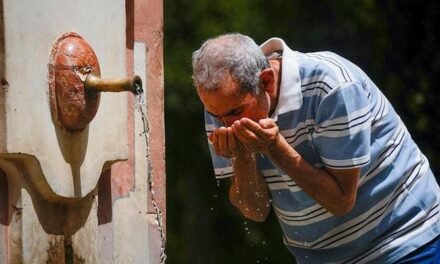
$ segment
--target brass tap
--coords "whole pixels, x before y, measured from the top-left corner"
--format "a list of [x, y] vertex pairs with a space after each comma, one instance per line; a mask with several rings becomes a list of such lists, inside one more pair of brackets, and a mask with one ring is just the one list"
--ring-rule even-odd
[[107, 79], [103, 79], [93, 73], [88, 74], [84, 83], [86, 92], [88, 90], [92, 90], [96, 92], [118, 92], [127, 91], [131, 92], [135, 95], [141, 94], [143, 92], [142, 85], [142, 81], [140, 77], [136, 75], [131, 78]]

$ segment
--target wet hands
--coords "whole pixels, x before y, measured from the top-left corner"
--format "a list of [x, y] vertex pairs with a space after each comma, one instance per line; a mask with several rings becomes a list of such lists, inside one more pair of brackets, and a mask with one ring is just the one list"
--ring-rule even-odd
[[210, 134], [209, 135], [209, 139], [212, 143], [214, 147], [215, 152], [219, 155], [228, 158], [235, 157], [244, 154], [244, 149], [242, 145], [238, 141], [231, 127], [220, 127]]
[[250, 119], [246, 118], [242, 118], [241, 120], [237, 121], [231, 126], [234, 133], [238, 139], [240, 143], [246, 152], [255, 152], [267, 154], [268, 151], [275, 146], [277, 141], [279, 137], [279, 128], [273, 120], [269, 118], [261, 119], [258, 123]]
[[267, 154], [269, 150], [275, 146], [277, 141], [279, 138], [279, 128], [273, 120], [269, 118], [259, 120], [258, 123], [248, 118], [243, 118], [236, 121], [229, 127], [221, 127], [217, 129], [211, 134], [210, 133], [209, 138], [212, 143], [217, 154], [229, 158], [238, 156], [249, 153], [255, 152]]

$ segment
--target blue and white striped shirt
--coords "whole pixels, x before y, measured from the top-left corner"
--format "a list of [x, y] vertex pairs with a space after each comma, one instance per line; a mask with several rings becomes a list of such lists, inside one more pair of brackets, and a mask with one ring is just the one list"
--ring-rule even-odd
[[[383, 94], [360, 68], [336, 54], [329, 52], [303, 53], [291, 51], [280, 38], [272, 38], [260, 46], [267, 56], [275, 52], [282, 52], [282, 75], [278, 105], [272, 118], [276, 121], [281, 134], [300, 155], [315, 167], [344, 168], [361, 168], [356, 204], [350, 213], [338, 217], [334, 216], [304, 192], [289, 176], [263, 155], [257, 155], [258, 166], [265, 179], [271, 194], [273, 208], [279, 220], [284, 236], [284, 243], [300, 263], [388, 263], [396, 261], [440, 234], [439, 204], [440, 191], [426, 158], [416, 146], [403, 123]], [[233, 176], [231, 161], [215, 154], [210, 144], [215, 173], [218, 179]], [[218, 120], [205, 112], [206, 128], [208, 133], [223, 124]]]

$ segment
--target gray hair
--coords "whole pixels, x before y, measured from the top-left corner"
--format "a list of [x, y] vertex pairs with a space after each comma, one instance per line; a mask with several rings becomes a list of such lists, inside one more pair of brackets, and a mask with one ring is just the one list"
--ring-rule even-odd
[[194, 52], [192, 58], [193, 73], [192, 78], [195, 86], [210, 91], [217, 89], [221, 84], [227, 74], [230, 74], [233, 80], [237, 81], [239, 86], [242, 91], [256, 94], [260, 94], [259, 79], [259, 75], [262, 70], [269, 67], [268, 61], [257, 44], [250, 37], [237, 33], [232, 34], [225, 34], [209, 40], [203, 43], [199, 50]]

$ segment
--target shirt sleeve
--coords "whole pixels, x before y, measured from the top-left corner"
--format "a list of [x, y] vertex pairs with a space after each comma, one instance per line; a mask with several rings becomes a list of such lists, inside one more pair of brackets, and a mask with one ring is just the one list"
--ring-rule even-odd
[[207, 139], [211, 156], [214, 169], [215, 178], [218, 179], [228, 178], [233, 176], [233, 168], [230, 159], [217, 155], [212, 144], [208, 138], [208, 135], [218, 128], [224, 125], [216, 118], [211, 115], [205, 111], [205, 127]]
[[322, 100], [317, 109], [315, 117], [315, 130], [313, 133], [313, 142], [319, 153], [323, 163], [330, 168], [340, 169], [362, 167], [370, 162], [371, 115], [371, 104], [367, 94], [360, 83], [354, 82], [343, 83], [332, 89], [330, 93]]

